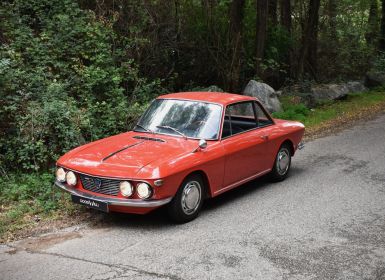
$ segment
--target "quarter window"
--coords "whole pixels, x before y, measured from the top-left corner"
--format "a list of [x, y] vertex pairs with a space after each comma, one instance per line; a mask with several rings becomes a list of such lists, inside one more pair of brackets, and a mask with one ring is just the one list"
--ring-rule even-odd
[[262, 127], [273, 124], [272, 120], [270, 118], [262, 108], [261, 105], [256, 102], [255, 103], [256, 112], [258, 123], [258, 127]]
[[231, 105], [226, 108], [224, 120], [222, 135], [223, 138], [256, 128], [257, 127], [257, 123], [255, 115], [255, 110], [252, 102], [244, 102]]

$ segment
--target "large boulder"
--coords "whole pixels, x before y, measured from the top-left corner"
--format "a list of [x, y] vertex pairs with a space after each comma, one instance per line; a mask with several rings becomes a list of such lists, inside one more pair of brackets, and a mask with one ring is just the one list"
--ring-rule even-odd
[[365, 85], [370, 88], [378, 87], [381, 86], [385, 86], [385, 74], [384, 72], [380, 72], [373, 71], [366, 73], [365, 81]]
[[350, 93], [364, 92], [368, 90], [366, 86], [365, 86], [363, 81], [351, 81], [346, 84], [348, 88]]
[[267, 84], [258, 82], [254, 80], [250, 80], [243, 92], [244, 95], [252, 96], [253, 97], [257, 97], [263, 104], [268, 111], [272, 113], [273, 112], [277, 112], [282, 110], [281, 104], [274, 89], [268, 85]]
[[323, 85], [318, 85], [312, 86], [311, 91], [313, 98], [318, 101], [329, 100], [336, 100], [345, 98], [349, 93], [349, 87], [345, 84], [327, 84]]

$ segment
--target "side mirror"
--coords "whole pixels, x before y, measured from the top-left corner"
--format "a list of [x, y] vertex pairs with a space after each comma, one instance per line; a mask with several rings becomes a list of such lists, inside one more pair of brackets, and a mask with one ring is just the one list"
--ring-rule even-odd
[[207, 147], [207, 143], [206, 140], [202, 139], [200, 140], [199, 141], [199, 148], [201, 149], [205, 149]]

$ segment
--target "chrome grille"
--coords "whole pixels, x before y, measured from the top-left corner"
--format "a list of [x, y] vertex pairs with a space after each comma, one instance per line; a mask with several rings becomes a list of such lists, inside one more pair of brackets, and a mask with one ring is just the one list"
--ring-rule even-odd
[[119, 192], [119, 185], [120, 181], [118, 180], [112, 179], [100, 178], [82, 174], [79, 174], [80, 179], [84, 189], [94, 192], [103, 194], [117, 196]]

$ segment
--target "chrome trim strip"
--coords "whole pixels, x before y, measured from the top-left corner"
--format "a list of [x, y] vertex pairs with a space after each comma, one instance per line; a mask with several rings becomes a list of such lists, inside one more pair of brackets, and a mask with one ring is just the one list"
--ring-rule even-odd
[[140, 141], [130, 145], [128, 145], [118, 150], [111, 153], [101, 160], [104, 161], [113, 156], [127, 149], [138, 145], [142, 143], [144, 143], [144, 141]]
[[236, 187], [254, 179], [267, 173], [271, 171], [271, 169], [266, 169], [268, 170], [265, 170], [249, 177], [241, 180], [232, 184], [229, 185], [221, 189], [214, 192], [214, 194], [222, 193], [223, 192], [229, 189]]
[[94, 199], [103, 202], [108, 203], [108, 205], [118, 206], [135, 207], [141, 208], [152, 207], [158, 207], [164, 205], [168, 203], [172, 200], [172, 197], [166, 198], [167, 199], [155, 200], [147, 200], [133, 199], [129, 200], [117, 198], [109, 198], [93, 195], [79, 191], [80, 190], [73, 189], [55, 180], [55, 185], [61, 189], [70, 193], [77, 196], [88, 199]]

